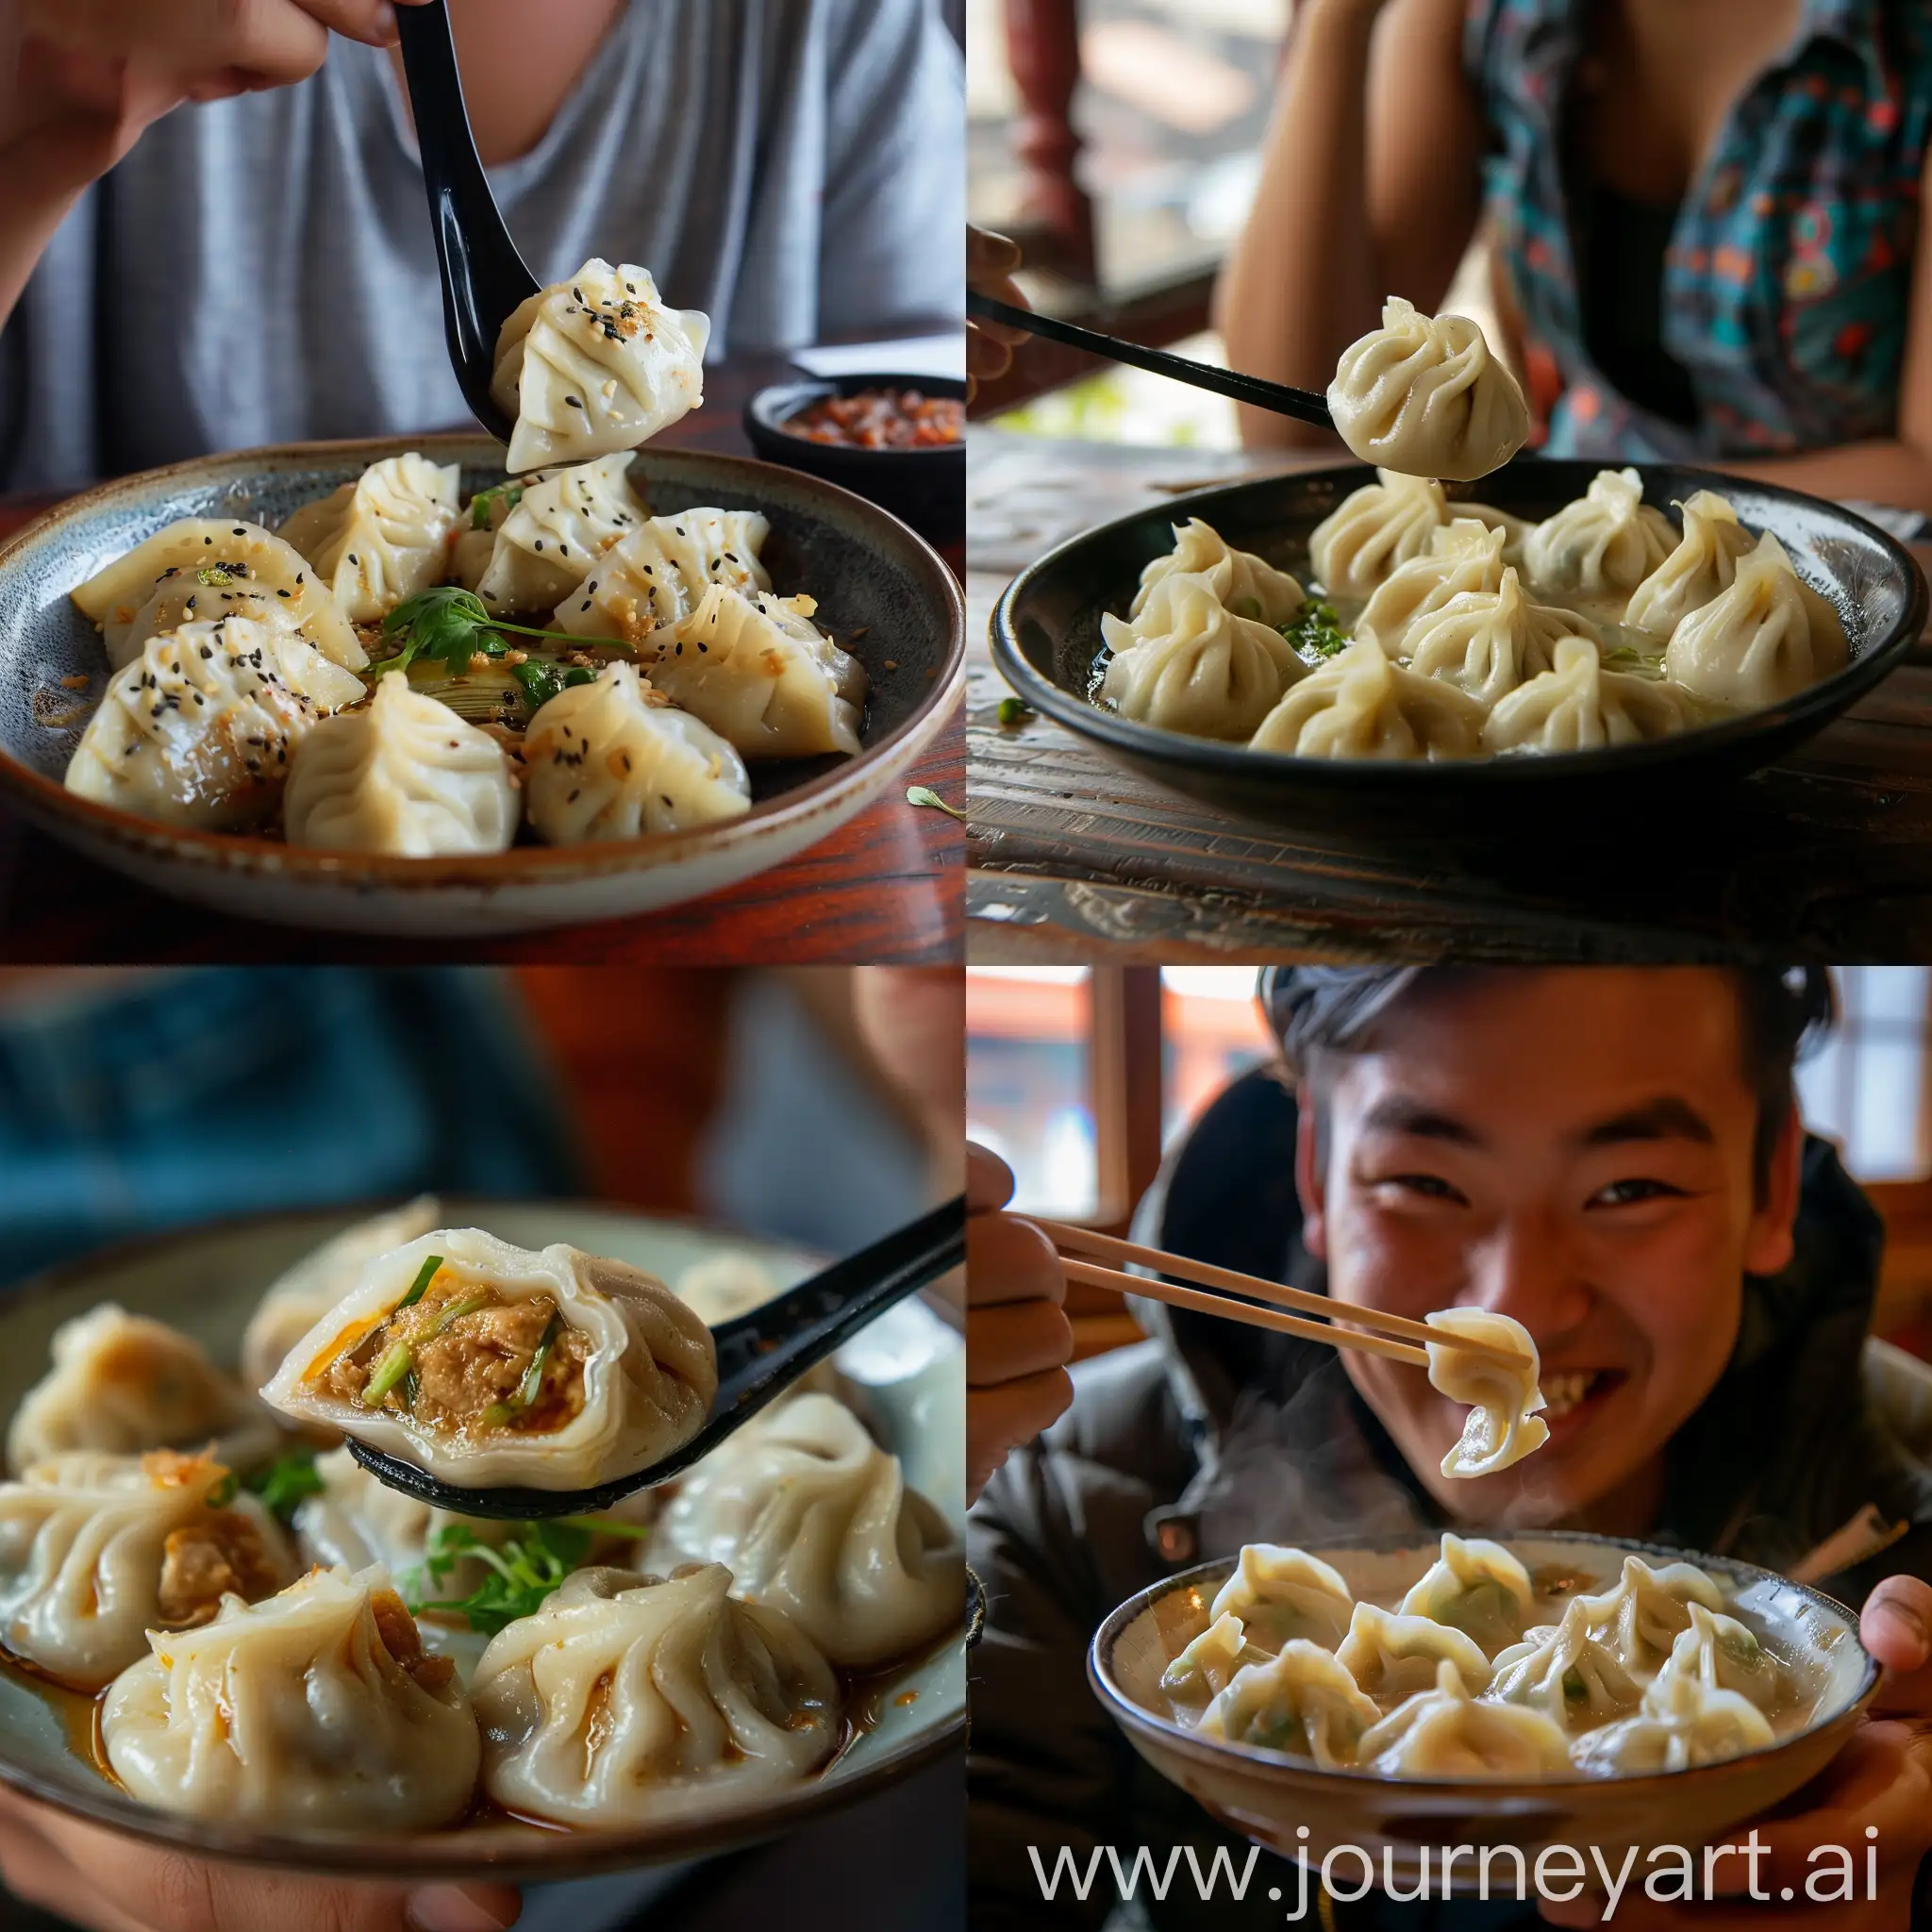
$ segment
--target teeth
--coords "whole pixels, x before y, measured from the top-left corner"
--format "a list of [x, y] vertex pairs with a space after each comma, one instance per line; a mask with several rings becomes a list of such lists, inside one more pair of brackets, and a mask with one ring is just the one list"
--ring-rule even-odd
[[1574, 1407], [1588, 1396], [1602, 1373], [1595, 1371], [1565, 1371], [1545, 1374], [1540, 1385], [1544, 1400], [1544, 1413], [1547, 1418], [1559, 1417]]

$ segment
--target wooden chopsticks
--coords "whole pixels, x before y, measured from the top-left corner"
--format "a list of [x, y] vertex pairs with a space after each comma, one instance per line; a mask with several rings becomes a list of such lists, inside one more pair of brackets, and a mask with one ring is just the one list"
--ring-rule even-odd
[[[1410, 1318], [1352, 1304], [1337, 1303], [1324, 1296], [1091, 1230], [1037, 1216], [1027, 1216], [1061, 1252], [1066, 1274], [1070, 1279], [1338, 1347], [1349, 1347], [1427, 1368], [1426, 1343], [1434, 1342], [1515, 1364], [1524, 1360], [1515, 1351], [1457, 1336]], [[1113, 1261], [1135, 1263], [1212, 1288], [1253, 1298], [1244, 1302], [1067, 1257], [1068, 1249]], [[1273, 1304], [1270, 1307], [1255, 1307], [1254, 1300]]]

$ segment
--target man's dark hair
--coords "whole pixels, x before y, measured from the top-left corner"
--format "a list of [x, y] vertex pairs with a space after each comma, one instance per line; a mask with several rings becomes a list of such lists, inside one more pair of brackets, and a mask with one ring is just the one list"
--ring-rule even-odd
[[[1281, 966], [1263, 970], [1257, 993], [1290, 1075], [1299, 1083], [1315, 1079], [1323, 1058], [1362, 1050], [1376, 1021], [1420, 990], [1474, 982], [1478, 976], [1528, 969], [1485, 966], [1389, 966], [1363, 967]], [[1739, 991], [1744, 1076], [1757, 1097], [1757, 1115], [1753, 1152], [1754, 1183], [1762, 1194], [1776, 1141], [1794, 1100], [1793, 1073], [1802, 1052], [1837, 1021], [1836, 998], [1826, 968], [1725, 967]]]

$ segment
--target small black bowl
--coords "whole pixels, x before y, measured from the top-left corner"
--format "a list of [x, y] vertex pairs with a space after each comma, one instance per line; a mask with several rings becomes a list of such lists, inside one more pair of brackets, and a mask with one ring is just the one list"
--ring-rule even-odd
[[966, 384], [957, 379], [888, 374], [858, 374], [831, 379], [808, 379], [768, 387], [752, 397], [743, 409], [743, 429], [758, 453], [768, 460], [813, 474], [874, 502], [938, 544], [960, 544], [964, 538], [966, 469], [964, 443], [915, 449], [870, 449], [822, 443], [785, 431], [782, 424], [815, 402], [830, 396], [845, 397], [874, 390], [914, 390], [927, 395], [966, 400]]

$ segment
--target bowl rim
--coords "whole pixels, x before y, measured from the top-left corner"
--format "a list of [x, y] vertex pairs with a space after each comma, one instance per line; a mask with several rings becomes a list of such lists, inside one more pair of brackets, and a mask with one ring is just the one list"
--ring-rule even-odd
[[[1516, 1535], [1702, 1566], [1795, 1591], [1842, 1622], [1863, 1659], [1858, 1688], [1843, 1705], [1767, 1745], [1707, 1765], [1659, 1772], [1599, 1776], [1579, 1774], [1531, 1780], [1431, 1778], [1391, 1778], [1360, 1766], [1324, 1768], [1310, 1759], [1267, 1747], [1203, 1739], [1198, 1732], [1135, 1702], [1112, 1675], [1112, 1652], [1125, 1627], [1168, 1594], [1214, 1575], [1224, 1578], [1239, 1561], [1239, 1554], [1196, 1564], [1133, 1593], [1104, 1619], [1088, 1648], [1087, 1670], [1095, 1694], [1118, 1725], [1148, 1731], [1165, 1747], [1205, 1764], [1262, 1774], [1272, 1774], [1437, 1794], [1448, 1792], [1513, 1800], [1607, 1786], [1624, 1790], [1643, 1783], [1711, 1778], [1748, 1759], [1767, 1758], [1858, 1717], [1876, 1690], [1880, 1668], [1858, 1638], [1857, 1614], [1827, 1593], [1747, 1561], [1641, 1540], [1569, 1531], [1518, 1531]], [[1402, 1549], [1428, 1540], [1425, 1530], [1366, 1537], [1312, 1539], [1301, 1545], [1313, 1554]], [[1506, 1547], [1511, 1531], [1496, 1531]]]
[[786, 442], [864, 460], [897, 458], [963, 458], [967, 440], [963, 435], [957, 442], [911, 448], [871, 447], [821, 443], [788, 431], [778, 415], [782, 404], [789, 413], [802, 403], [822, 396], [847, 396], [875, 387], [916, 389], [937, 396], [967, 401], [965, 378], [879, 372], [852, 372], [836, 376], [818, 377], [807, 376], [765, 385], [746, 400], [742, 412], [748, 434], [754, 425], [764, 435], [782, 439]]
[[[558, 883], [696, 858], [742, 842], [756, 829], [770, 831], [803, 824], [871, 784], [874, 767], [924, 742], [946, 714], [963, 677], [966, 628], [963, 588], [931, 544], [891, 512], [820, 475], [750, 457], [669, 448], [653, 453], [647, 445], [633, 457], [694, 458], [743, 473], [745, 493], [755, 495], [759, 475], [774, 475], [794, 488], [801, 475], [860, 518], [882, 518], [896, 531], [946, 616], [947, 642], [941, 666], [905, 720], [836, 768], [753, 806], [740, 818], [633, 839], [563, 845], [513, 845], [503, 853], [412, 858], [298, 846], [248, 834], [213, 832], [168, 824], [80, 796], [24, 763], [0, 743], [0, 791], [42, 819], [76, 821], [90, 832], [142, 853], [215, 870], [257, 869], [308, 883], [436, 889]], [[19, 553], [76, 514], [144, 493], [160, 483], [204, 480], [211, 470], [357, 461], [364, 464], [413, 451], [445, 462], [501, 467], [502, 446], [478, 431], [275, 444], [200, 457], [97, 483], [52, 507], [0, 543], [0, 586]]]
[[[1876, 525], [1836, 502], [1780, 486], [1683, 464], [1637, 462], [1627, 465], [1644, 475], [1666, 469], [1684, 480], [1684, 491], [1742, 489], [1827, 513], [1872, 539], [1903, 572], [1907, 589], [1905, 608], [1890, 629], [1842, 668], [1781, 702], [1663, 737], [1627, 744], [1534, 754], [1495, 753], [1453, 759], [1322, 758], [1252, 748], [1240, 742], [1193, 737], [1118, 716], [1066, 690], [1033, 667], [1019, 641], [1014, 612], [1041, 580], [1088, 543], [1156, 516], [1180, 524], [1217, 501], [1287, 484], [1329, 481], [1341, 496], [1375, 479], [1373, 466], [1353, 463], [1300, 469], [1209, 485], [1115, 517], [1068, 537], [1024, 568], [1002, 591], [988, 620], [991, 655], [1003, 676], [1024, 701], [1054, 721], [1126, 757], [1252, 782], [1329, 786], [1342, 792], [1372, 774], [1377, 785], [1407, 789], [1422, 803], [1432, 786], [1475, 784], [1507, 788], [1700, 763], [1707, 754], [1741, 744], [1795, 722], [1814, 720], [1820, 729], [1890, 675], [1924, 632], [1932, 604], [1924, 572], [1904, 545]], [[1595, 472], [1608, 466], [1585, 459], [1532, 458], [1506, 466], [1525, 474], [1540, 466]], [[1499, 471], [1469, 487], [1491, 483]]]
[[[506, 1882], [541, 1883], [678, 1860], [780, 1836], [815, 1817], [870, 1796], [963, 1745], [969, 1729], [967, 1704], [952, 1717], [841, 1781], [826, 1781], [824, 1771], [773, 1797], [704, 1811], [690, 1821], [675, 1817], [627, 1831], [564, 1827], [528, 1819], [546, 1843], [569, 1848], [554, 1857], [535, 1857], [520, 1838], [497, 1849], [477, 1845], [458, 1836], [463, 1826], [388, 1837], [371, 1833], [288, 1837], [227, 1826], [143, 1805], [97, 1762], [98, 1790], [62, 1783], [19, 1764], [0, 1745], [0, 1784], [57, 1808], [154, 1844], [237, 1863], [390, 1879], [435, 1878], [484, 1872]], [[340, 1212], [351, 1221], [396, 1206], [403, 1196], [251, 1210], [132, 1235], [36, 1271], [9, 1290], [8, 1308], [85, 1286], [88, 1276], [214, 1239], [258, 1232]], [[460, 1193], [439, 1195], [445, 1209], [590, 1210], [641, 1223], [710, 1233], [773, 1253], [809, 1253], [791, 1242], [692, 1216], [649, 1210], [586, 1197]], [[916, 1656], [930, 1660], [965, 1642], [966, 1624], [963, 1620]]]

